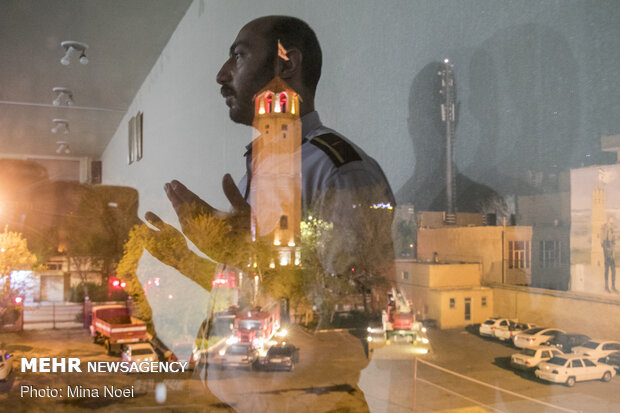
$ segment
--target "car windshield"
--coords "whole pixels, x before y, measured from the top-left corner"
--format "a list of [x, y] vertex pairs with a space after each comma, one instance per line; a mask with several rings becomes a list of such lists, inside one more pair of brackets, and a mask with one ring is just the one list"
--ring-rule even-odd
[[252, 330], [258, 330], [262, 328], [262, 324], [261, 321], [253, 320], [240, 320], [239, 323], [239, 328], [243, 329]]
[[522, 354], [533, 357], [534, 356], [536, 355], [536, 350], [528, 348], [521, 350], [521, 354]]
[[600, 344], [599, 342], [589, 341], [581, 346], [590, 349], [596, 349]]
[[534, 329], [529, 329], [525, 331], [524, 330], [524, 334], [528, 334], [533, 335], [543, 330], [543, 328], [532, 328]]
[[566, 358], [555, 356], [548, 360], [547, 363], [556, 365], [560, 366], [564, 366], [566, 364], [567, 360]]
[[485, 325], [491, 325], [496, 324], [494, 323], [498, 320], [494, 320], [490, 319], [484, 322]]
[[230, 336], [233, 330], [234, 324], [234, 318], [227, 318], [221, 317], [223, 318], [214, 318], [212, 326], [211, 334], [222, 337]]
[[133, 350], [131, 352], [132, 356], [144, 355], [149, 355], [153, 354], [153, 351], [151, 349], [145, 348], [138, 348], [136, 349], [131, 349]]
[[269, 356], [288, 356], [292, 354], [293, 350], [292, 348], [288, 347], [273, 347], [268, 352]]
[[248, 346], [231, 346], [226, 352], [227, 354], [238, 355], [246, 355], [248, 352]]

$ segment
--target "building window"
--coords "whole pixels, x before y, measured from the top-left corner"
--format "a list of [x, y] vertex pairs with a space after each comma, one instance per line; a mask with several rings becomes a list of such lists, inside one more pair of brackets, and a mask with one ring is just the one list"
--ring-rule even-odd
[[450, 308], [453, 308], [451, 309], [455, 308], [455, 298], [450, 298], [449, 304]]
[[562, 263], [561, 246], [561, 242], [558, 240], [545, 240], [539, 242], [539, 248], [541, 267], [546, 268], [558, 267]]
[[482, 307], [486, 307], [487, 305], [487, 297], [485, 296], [484, 295], [481, 299], [481, 305]]
[[508, 267], [512, 269], [513, 268], [517, 268], [521, 269], [526, 268], [530, 268], [530, 241], [508, 241]]
[[280, 251], [279, 254], [279, 264], [282, 266], [286, 266], [290, 264], [291, 262], [291, 252], [287, 250], [283, 251]]
[[409, 275], [408, 271], [403, 271], [401, 275], [402, 275], [402, 279], [404, 280], [408, 280], [409, 279]]
[[281, 129], [282, 131], [286, 131], [288, 130], [288, 126], [287, 124], [283, 124], [282, 126], [281, 124]]
[[286, 93], [281, 93], [280, 96], [280, 102], [281, 112], [284, 113], [287, 111], [287, 97]]
[[284, 215], [280, 217], [280, 229], [283, 230], [287, 230], [288, 228], [288, 217], [285, 215]]
[[269, 93], [265, 95], [265, 107], [266, 113], [271, 113], [273, 109], [273, 95], [270, 93]]

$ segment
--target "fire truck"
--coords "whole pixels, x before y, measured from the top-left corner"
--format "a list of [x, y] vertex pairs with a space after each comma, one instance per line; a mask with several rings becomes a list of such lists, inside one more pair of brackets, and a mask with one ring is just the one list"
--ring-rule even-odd
[[385, 334], [385, 339], [387, 344], [399, 342], [404, 342], [409, 343], [427, 348], [429, 343], [428, 337], [426, 335], [426, 329], [421, 323], [416, 321], [411, 304], [400, 289], [392, 288], [388, 295], [388, 302], [387, 309], [383, 311], [382, 318], [383, 330]]
[[240, 311], [235, 319], [233, 334], [233, 341], [240, 343], [251, 343], [254, 348], [263, 348], [280, 328], [280, 310], [278, 302], [274, 302], [264, 308], [260, 307], [245, 311]]

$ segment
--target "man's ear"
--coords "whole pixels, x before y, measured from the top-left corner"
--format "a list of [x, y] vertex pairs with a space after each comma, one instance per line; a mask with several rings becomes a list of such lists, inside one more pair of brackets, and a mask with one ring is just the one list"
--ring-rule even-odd
[[279, 76], [283, 79], [294, 79], [297, 75], [301, 76], [302, 60], [303, 56], [300, 50], [296, 48], [287, 49], [286, 57], [287, 56], [289, 60], [285, 60], [279, 57]]

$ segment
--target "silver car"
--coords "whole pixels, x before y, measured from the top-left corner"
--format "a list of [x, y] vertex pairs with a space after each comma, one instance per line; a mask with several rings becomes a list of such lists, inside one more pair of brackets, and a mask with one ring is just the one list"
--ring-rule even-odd
[[258, 352], [250, 343], [237, 343], [231, 345], [225, 349], [224, 349], [219, 352], [220, 358], [220, 367], [223, 369], [229, 366], [236, 367], [247, 367], [251, 369], [255, 367], [258, 359]]

